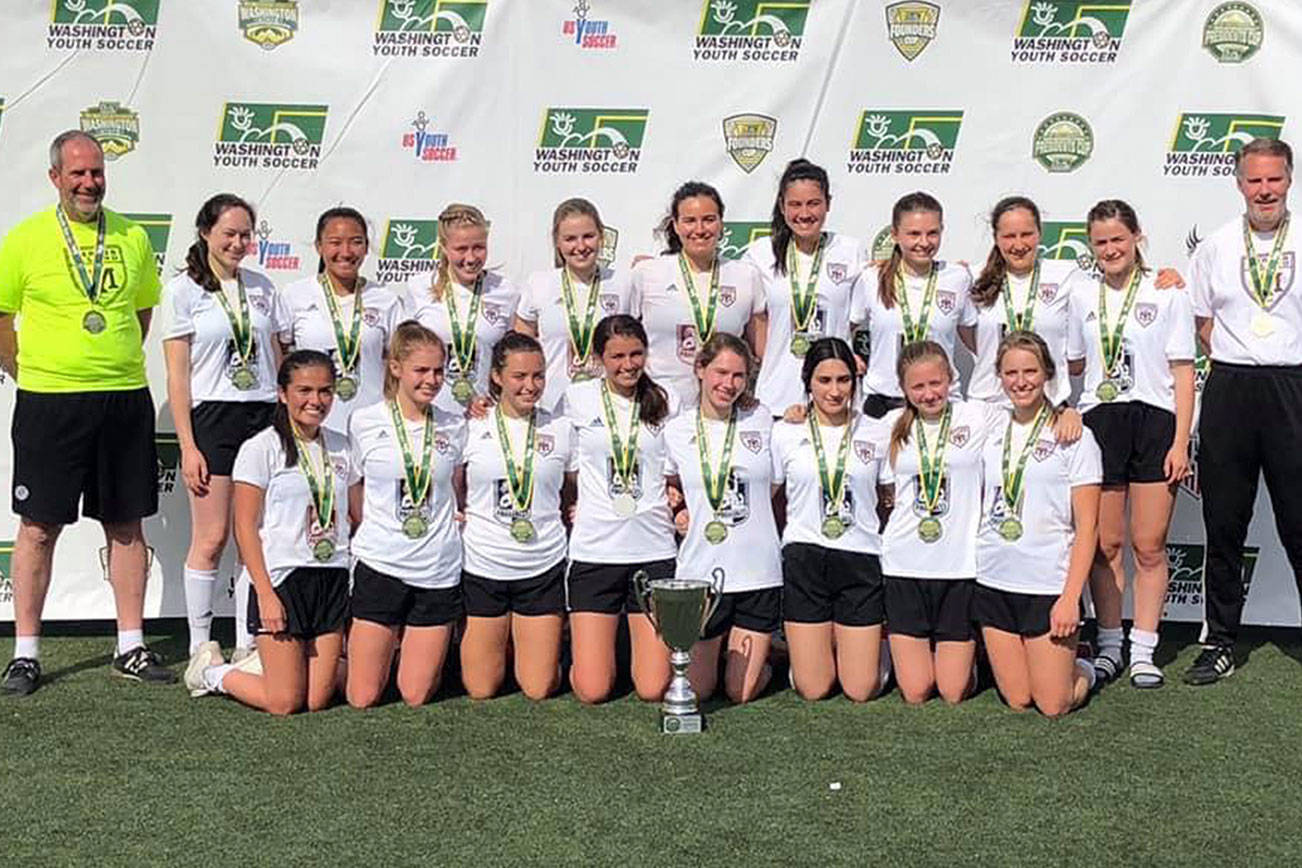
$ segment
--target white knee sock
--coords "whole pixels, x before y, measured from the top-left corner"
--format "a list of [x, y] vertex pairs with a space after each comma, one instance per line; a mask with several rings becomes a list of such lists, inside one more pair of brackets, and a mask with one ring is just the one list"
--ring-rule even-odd
[[136, 648], [144, 646], [143, 635], [143, 630], [139, 629], [135, 630], [119, 630], [117, 634], [117, 655], [120, 656], [129, 652]]
[[19, 636], [15, 635], [14, 658], [22, 658], [39, 659], [39, 635], [27, 636]]
[[251, 590], [251, 582], [245, 570], [241, 569], [236, 576], [234, 589], [235, 593], [235, 611], [234, 616], [235, 626], [236, 648], [251, 648], [254, 644], [253, 635], [248, 631], [247, 619], [249, 595]]
[[189, 651], [192, 655], [200, 645], [210, 640], [213, 615], [212, 595], [217, 576], [217, 570], [200, 570], [186, 566], [184, 570], [184, 590], [189, 630]]
[[1130, 651], [1130, 660], [1132, 665], [1137, 662], [1153, 663], [1153, 655], [1159, 640], [1159, 635], [1155, 632], [1145, 631], [1132, 627], [1129, 633]]
[[1119, 663], [1121, 659], [1121, 653], [1123, 638], [1123, 631], [1122, 627], [1114, 628], [1107, 628], [1099, 627], [1097, 631], [1098, 641], [1097, 653], [1101, 656], [1106, 656]]

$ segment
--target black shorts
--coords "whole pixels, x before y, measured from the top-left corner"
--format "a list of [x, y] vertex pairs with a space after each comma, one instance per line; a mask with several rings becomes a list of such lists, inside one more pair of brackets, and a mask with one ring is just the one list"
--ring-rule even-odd
[[973, 596], [973, 612], [976, 620], [984, 627], [989, 627], [1028, 638], [1041, 636], [1050, 632], [1050, 611], [1060, 597], [1055, 594], [1028, 594], [1005, 591], [978, 585]]
[[1083, 420], [1093, 433], [1102, 453], [1102, 485], [1113, 486], [1134, 483], [1165, 482], [1164, 462], [1175, 437], [1176, 416], [1167, 410], [1136, 401], [1122, 403], [1096, 406], [1083, 415]]
[[972, 602], [976, 585], [974, 580], [934, 579], [888, 576], [885, 580], [885, 604], [887, 621], [890, 632], [905, 636], [930, 639], [934, 641], [970, 641], [974, 639]]
[[462, 584], [465, 612], [468, 616], [483, 617], [497, 617], [510, 613], [529, 616], [536, 615], [561, 614], [565, 611], [565, 579], [566, 562], [563, 560], [539, 575], [520, 580], [494, 580], [462, 571]]
[[831, 621], [844, 626], [872, 626], [881, 624], [884, 618], [883, 583], [879, 556], [853, 552], [804, 543], [790, 543], [782, 548], [783, 588], [783, 620], [800, 623], [822, 623]]
[[389, 626], [429, 627], [445, 625], [459, 620], [463, 612], [461, 586], [433, 589], [414, 587], [397, 578], [379, 572], [358, 559], [353, 570], [353, 584], [350, 606], [352, 618]]
[[[348, 571], [343, 567], [300, 567], [293, 570], [274, 590], [285, 611], [286, 625], [285, 634], [297, 639], [309, 639], [323, 635], [342, 631], [349, 612], [348, 585]], [[256, 591], [249, 594], [247, 613], [247, 624], [250, 634], [266, 634], [261, 625]]]
[[676, 568], [676, 559], [667, 559], [641, 564], [606, 564], [574, 561], [570, 563], [566, 584], [566, 597], [569, 611], [609, 614], [638, 613], [642, 611], [633, 582], [633, 575], [640, 570], [645, 570], [649, 580], [674, 578]]
[[191, 409], [191, 424], [196, 445], [206, 461], [209, 473], [216, 476], [231, 476], [237, 451], [245, 441], [270, 425], [275, 403], [258, 401], [241, 402], [221, 401], [206, 401]]
[[724, 593], [717, 608], [704, 627], [702, 634], [702, 639], [712, 639], [725, 635], [734, 627], [764, 633], [771, 633], [777, 630], [780, 621], [782, 588], [768, 588], [759, 590]]
[[882, 418], [890, 411], [904, 406], [904, 398], [873, 393], [867, 395], [864, 400], [863, 413], [871, 418], [878, 419]]
[[109, 523], [134, 521], [154, 514], [158, 508], [158, 461], [156, 452], [154, 406], [148, 389], [121, 391], [59, 393], [17, 392], [12, 422], [13, 464], [12, 510], [33, 522], [64, 525], [77, 521], [79, 500], [85, 516]]

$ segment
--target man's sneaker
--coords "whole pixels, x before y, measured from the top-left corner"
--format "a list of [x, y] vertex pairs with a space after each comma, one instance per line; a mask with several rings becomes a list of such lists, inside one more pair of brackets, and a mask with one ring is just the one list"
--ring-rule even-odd
[[1214, 683], [1234, 673], [1235, 666], [1232, 648], [1221, 646], [1205, 646], [1194, 662], [1184, 674], [1184, 681], [1191, 685], [1206, 685]]
[[166, 684], [174, 683], [176, 679], [175, 673], [163, 666], [160, 657], [145, 646], [139, 646], [113, 659], [111, 668], [113, 673], [126, 678], [153, 683]]
[[10, 661], [3, 674], [3, 680], [0, 684], [0, 692], [16, 695], [29, 695], [37, 689], [40, 680], [41, 670], [37, 659], [25, 657], [17, 657]]
[[192, 697], [200, 697], [213, 692], [204, 684], [204, 671], [210, 667], [224, 663], [220, 646], [216, 641], [209, 641], [201, 644], [190, 658], [184, 676], [184, 682]]

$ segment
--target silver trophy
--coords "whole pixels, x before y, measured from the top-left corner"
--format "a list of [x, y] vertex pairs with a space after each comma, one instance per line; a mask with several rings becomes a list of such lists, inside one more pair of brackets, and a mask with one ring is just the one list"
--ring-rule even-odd
[[687, 676], [691, 648], [700, 639], [703, 628], [719, 604], [722, 594], [721, 586], [704, 580], [678, 579], [649, 580], [646, 571], [639, 571], [633, 576], [639, 604], [658, 634], [671, 651], [670, 659], [673, 675], [661, 708], [661, 732], [668, 734], [701, 732], [703, 722], [697, 701]]

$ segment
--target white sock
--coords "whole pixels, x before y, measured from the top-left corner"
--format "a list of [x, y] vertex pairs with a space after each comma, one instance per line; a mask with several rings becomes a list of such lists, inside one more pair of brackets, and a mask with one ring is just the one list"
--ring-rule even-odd
[[1145, 631], [1132, 627], [1129, 634], [1130, 648], [1130, 660], [1132, 664], [1139, 662], [1152, 664], [1153, 660], [1153, 655], [1159, 640], [1159, 635], [1155, 632]]
[[186, 566], [184, 570], [184, 592], [189, 630], [189, 651], [192, 655], [200, 645], [210, 640], [213, 617], [212, 595], [217, 576], [217, 570], [199, 570]]
[[234, 616], [235, 628], [235, 644], [237, 648], [251, 648], [254, 644], [254, 639], [248, 628], [248, 606], [251, 583], [246, 571], [242, 569], [237, 573], [234, 585], [234, 592], [235, 612]]
[[130, 652], [136, 648], [144, 646], [143, 632], [140, 628], [135, 630], [118, 630], [117, 635], [117, 657]]
[[203, 671], [202, 676], [204, 685], [209, 689], [219, 693], [224, 693], [222, 682], [226, 674], [234, 668], [232, 664], [220, 664], [208, 667]]
[[1123, 638], [1123, 631], [1122, 627], [1114, 628], [1107, 628], [1099, 627], [1097, 631], [1098, 651], [1099, 656], [1106, 656], [1120, 663]]
[[34, 635], [30, 636], [15, 636], [14, 655], [15, 658], [23, 657], [33, 659], [39, 659], [39, 635]]
[[1088, 689], [1093, 689], [1096, 682], [1096, 671], [1091, 663], [1083, 659], [1075, 659], [1076, 668], [1085, 677]]

